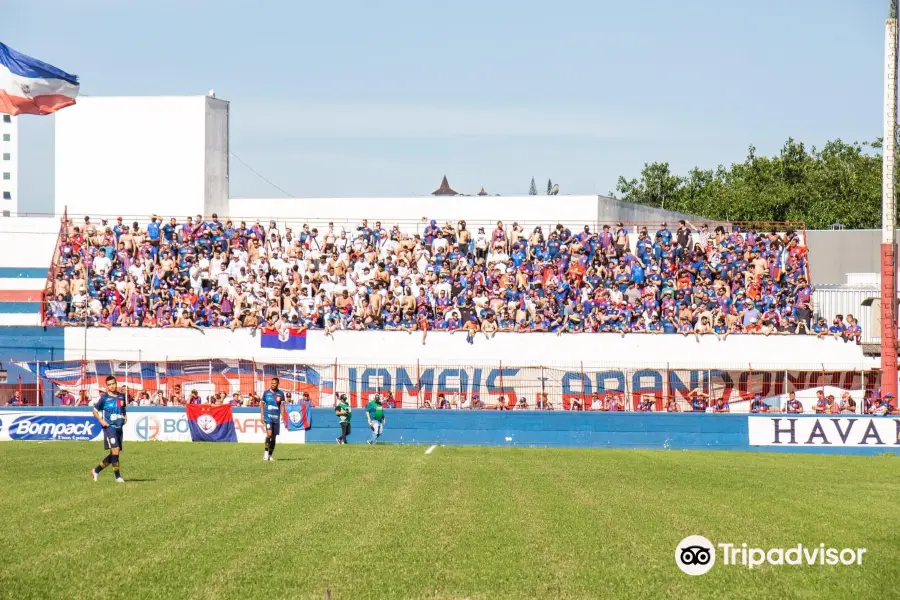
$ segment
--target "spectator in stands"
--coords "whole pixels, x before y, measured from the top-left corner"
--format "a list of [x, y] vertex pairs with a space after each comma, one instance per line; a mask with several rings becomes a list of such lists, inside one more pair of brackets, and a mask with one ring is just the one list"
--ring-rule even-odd
[[648, 395], [643, 395], [637, 405], [637, 411], [644, 412], [650, 412], [654, 410], [655, 403], [653, 397]]
[[60, 389], [56, 395], [61, 405], [66, 406], [76, 405], [76, 398], [68, 390], [64, 389]]
[[724, 397], [719, 397], [716, 401], [713, 407], [713, 413], [726, 413], [730, 412], [730, 408], [729, 403], [725, 401]]
[[819, 414], [823, 414], [827, 412], [828, 403], [823, 390], [816, 390], [816, 400], [813, 406], [815, 413]]
[[868, 412], [869, 414], [876, 415], [885, 415], [889, 413], [889, 408], [887, 404], [880, 398], [876, 398], [873, 405]]
[[853, 315], [849, 314], [846, 317], [846, 326], [843, 332], [843, 337], [845, 342], [853, 342], [857, 344], [861, 344], [861, 338], [862, 332], [857, 320]]
[[753, 399], [750, 406], [750, 413], [763, 413], [768, 412], [769, 406], [765, 402], [760, 394], [756, 394]]
[[803, 407], [799, 400], [797, 399], [794, 391], [790, 391], [788, 397], [786, 405], [786, 412], [792, 414], [799, 414], [803, 413]]
[[[578, 410], [579, 411], [584, 410], [584, 402], [579, 396], [575, 396], [571, 398], [570, 406], [570, 410], [574, 411]], [[608, 405], [605, 409], [608, 410]]]
[[802, 333], [810, 315], [806, 249], [794, 231], [764, 235], [719, 227], [714, 235], [681, 221], [674, 235], [663, 222], [653, 237], [642, 227], [633, 248], [623, 223], [593, 231], [587, 225], [576, 235], [560, 223], [546, 236], [539, 226], [528, 237], [517, 221], [509, 228], [500, 221], [488, 236], [482, 227], [472, 236], [465, 221], [440, 225], [431, 219], [421, 235], [363, 221], [352, 235], [331, 225], [323, 235], [305, 223], [296, 235], [286, 226], [222, 222], [215, 213], [209, 221], [198, 215], [181, 225], [172, 217], [166, 225], [154, 214], [144, 229], [139, 225], [95, 228], [88, 217], [83, 228], [70, 226], [61, 238], [52, 300], [46, 314], [49, 325], [227, 328], [322, 328], [330, 335], [339, 330], [382, 329], [423, 332], [423, 344], [429, 329], [451, 332], [463, 327], [472, 343], [478, 330], [490, 339], [499, 331], [575, 333], [592, 332], [714, 334], [723, 339], [730, 333]]
[[842, 414], [852, 414], [856, 413], [856, 403], [853, 399], [849, 392], [845, 391], [841, 395], [840, 412]]
[[16, 390], [7, 402], [7, 406], [19, 406], [25, 404], [22, 397], [22, 393], [18, 390]]
[[692, 412], [706, 412], [709, 405], [709, 395], [704, 393], [698, 388], [694, 388], [689, 394], [689, 402]]

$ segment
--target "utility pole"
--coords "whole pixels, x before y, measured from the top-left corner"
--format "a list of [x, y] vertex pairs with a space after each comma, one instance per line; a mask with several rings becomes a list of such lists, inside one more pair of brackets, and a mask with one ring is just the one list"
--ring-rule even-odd
[[896, 399], [898, 394], [897, 315], [897, 246], [895, 236], [896, 212], [895, 179], [895, 161], [897, 130], [897, 106], [898, 0], [889, 0], [887, 17], [885, 24], [884, 104], [882, 219], [881, 272], [881, 308], [882, 314], [881, 329], [881, 369], [882, 373], [881, 388], [882, 395], [892, 394]]

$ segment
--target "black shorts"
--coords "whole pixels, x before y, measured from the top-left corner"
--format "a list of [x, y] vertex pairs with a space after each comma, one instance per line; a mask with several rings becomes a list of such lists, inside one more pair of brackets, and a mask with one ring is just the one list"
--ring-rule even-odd
[[109, 450], [116, 448], [122, 449], [123, 435], [123, 430], [111, 427], [103, 428], [103, 434], [104, 448]]
[[280, 434], [280, 421], [276, 422], [265, 422], [266, 433], [271, 433], [276, 436]]

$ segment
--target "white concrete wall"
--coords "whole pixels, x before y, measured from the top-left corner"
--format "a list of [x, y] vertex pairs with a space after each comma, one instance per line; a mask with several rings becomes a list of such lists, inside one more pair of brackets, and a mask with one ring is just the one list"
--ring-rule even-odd
[[77, 104], [57, 113], [55, 136], [55, 212], [60, 215], [67, 205], [70, 215], [115, 216], [122, 214], [138, 215], [156, 213], [183, 217], [203, 213], [206, 187], [206, 96], [185, 97], [80, 97]]
[[246, 331], [166, 329], [162, 330], [131, 328], [95, 329], [70, 328], [65, 331], [65, 360], [77, 360], [87, 352], [88, 360], [175, 360], [195, 358], [239, 358], [278, 362], [332, 363], [336, 358], [343, 362], [372, 363], [441, 363], [453, 361], [471, 364], [503, 361], [504, 365], [551, 364], [576, 364], [583, 360], [585, 366], [746, 369], [830, 369], [851, 370], [876, 367], [878, 362], [863, 356], [860, 347], [830, 339], [822, 340], [806, 336], [732, 336], [723, 342], [709, 335], [698, 341], [677, 335], [632, 334], [623, 338], [614, 334], [585, 334], [573, 335], [501, 333], [489, 341], [479, 336], [473, 345], [467, 344], [463, 334], [429, 333], [426, 345], [422, 344], [421, 335], [402, 332], [337, 332], [333, 340], [317, 330], [307, 333], [307, 351], [293, 351], [261, 349], [259, 336]]
[[19, 268], [49, 268], [60, 228], [60, 220], [53, 217], [0, 217], [0, 267]]
[[229, 103], [223, 100], [207, 97], [205, 101], [205, 182], [204, 215], [210, 215], [214, 213], [225, 214], [229, 209]]
[[428, 220], [435, 219], [442, 225], [447, 221], [455, 223], [461, 219], [466, 220], [468, 230], [477, 231], [477, 226], [485, 226], [487, 232], [494, 228], [498, 219], [508, 226], [516, 221], [526, 226], [529, 233], [535, 225], [542, 225], [545, 233], [557, 223], [579, 228], [597, 221], [599, 196], [539, 196], [514, 197], [436, 197], [432, 196], [405, 198], [345, 198], [231, 199], [229, 214], [232, 219], [252, 221], [257, 218], [266, 221], [270, 218], [293, 225], [307, 223], [322, 230], [330, 222], [354, 231], [362, 218], [368, 218], [371, 227], [378, 220], [388, 229], [395, 224], [400, 224], [402, 230], [409, 231], [411, 226], [424, 228]]

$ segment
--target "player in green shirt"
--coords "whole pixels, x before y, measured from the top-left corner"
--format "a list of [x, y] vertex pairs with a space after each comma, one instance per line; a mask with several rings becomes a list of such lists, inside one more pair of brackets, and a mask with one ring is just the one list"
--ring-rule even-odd
[[338, 444], [346, 444], [348, 435], [351, 433], [351, 416], [352, 410], [347, 400], [346, 394], [340, 394], [338, 398], [338, 402], [335, 408], [335, 413], [339, 420], [339, 424], [341, 429], [341, 435], [336, 440]]
[[372, 438], [366, 442], [371, 445], [375, 445], [379, 437], [383, 434], [384, 426], [386, 420], [383, 406], [380, 397], [376, 394], [372, 398], [365, 408], [369, 426], [372, 431]]

